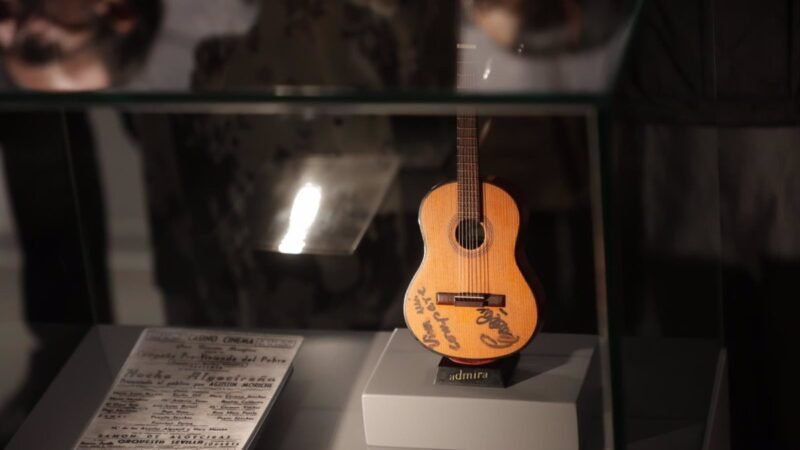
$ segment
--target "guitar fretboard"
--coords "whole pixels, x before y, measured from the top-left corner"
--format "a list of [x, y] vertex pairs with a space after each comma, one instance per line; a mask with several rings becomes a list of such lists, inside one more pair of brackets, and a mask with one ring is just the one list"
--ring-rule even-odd
[[[462, 108], [458, 111], [456, 127], [457, 135], [457, 173], [458, 195], [458, 211], [459, 217], [480, 220], [482, 215], [481, 206], [481, 187], [478, 162], [478, 140], [476, 118], [474, 110]], [[475, 87], [475, 77], [478, 76], [477, 65], [473, 59], [475, 46], [464, 44], [457, 44], [457, 90], [467, 90]]]

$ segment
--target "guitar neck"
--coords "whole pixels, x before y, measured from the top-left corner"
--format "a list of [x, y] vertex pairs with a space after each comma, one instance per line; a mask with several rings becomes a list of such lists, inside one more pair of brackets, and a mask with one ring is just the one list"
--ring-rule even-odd
[[[478, 150], [477, 120], [474, 111], [462, 110], [458, 112], [456, 124], [458, 204], [458, 213], [460, 218], [476, 219], [480, 220], [482, 215], [481, 186], [479, 170]], [[464, 44], [458, 44], [457, 63], [457, 90], [469, 89], [475, 87], [476, 68], [477, 64], [474, 60], [474, 45]]]
[[459, 114], [457, 118], [457, 168], [458, 202], [459, 217], [479, 220], [481, 216], [481, 196], [476, 123], [476, 118], [474, 114]]

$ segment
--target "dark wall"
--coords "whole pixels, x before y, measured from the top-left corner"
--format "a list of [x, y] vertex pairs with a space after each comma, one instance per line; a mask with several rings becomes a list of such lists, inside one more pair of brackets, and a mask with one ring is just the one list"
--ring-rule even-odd
[[791, 306], [800, 295], [796, 280], [800, 278], [800, 252], [798, 245], [800, 206], [800, 112], [797, 96], [800, 71], [800, 4], [790, 1], [692, 1], [659, 0], [646, 2], [614, 103], [616, 145], [612, 152], [612, 187], [618, 244], [614, 250], [618, 256], [625, 332], [631, 336], [642, 332], [642, 315], [637, 306], [643, 297], [654, 296], [661, 333], [667, 336], [719, 338], [729, 351], [732, 443], [735, 449], [800, 448], [800, 438], [793, 432], [792, 409], [800, 394], [790, 368], [793, 350], [800, 334], [792, 321]]

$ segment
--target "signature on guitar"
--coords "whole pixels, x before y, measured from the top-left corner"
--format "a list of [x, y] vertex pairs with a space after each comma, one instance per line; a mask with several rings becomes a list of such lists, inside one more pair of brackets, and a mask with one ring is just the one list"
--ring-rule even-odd
[[425, 331], [425, 334], [422, 339], [423, 343], [427, 346], [431, 348], [438, 347], [439, 343], [438, 339], [436, 337], [435, 331], [429, 319], [422, 323]]
[[519, 336], [514, 336], [505, 320], [501, 315], [507, 315], [507, 312], [502, 308], [499, 309], [500, 314], [495, 314], [490, 308], [478, 308], [479, 315], [476, 320], [476, 324], [481, 325], [487, 324], [490, 330], [497, 330], [497, 337], [493, 337], [485, 333], [482, 334], [480, 339], [486, 345], [492, 348], [506, 348], [514, 344], [519, 340]]

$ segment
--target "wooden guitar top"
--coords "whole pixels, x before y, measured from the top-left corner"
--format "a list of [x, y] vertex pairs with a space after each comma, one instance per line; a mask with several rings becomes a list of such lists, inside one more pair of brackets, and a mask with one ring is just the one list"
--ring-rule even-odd
[[406, 293], [404, 304], [405, 320], [413, 335], [426, 347], [432, 351], [453, 358], [468, 360], [494, 359], [520, 351], [532, 338], [538, 326], [537, 302], [530, 284], [520, 269], [517, 258], [517, 242], [520, 224], [520, 213], [517, 204], [507, 192], [491, 183], [480, 182], [482, 210], [479, 218], [474, 218], [472, 229], [465, 223], [471, 219], [459, 214], [458, 184], [449, 182], [432, 190], [423, 201], [420, 208], [419, 221], [425, 246], [424, 258]]

